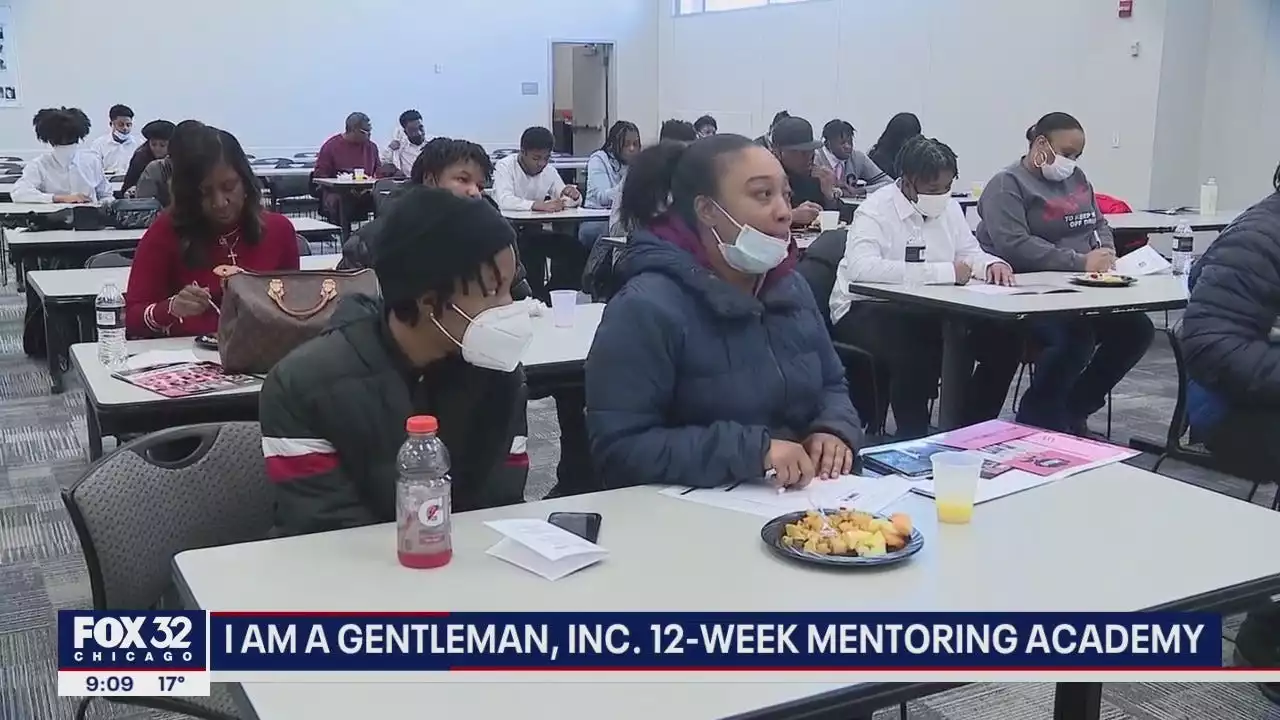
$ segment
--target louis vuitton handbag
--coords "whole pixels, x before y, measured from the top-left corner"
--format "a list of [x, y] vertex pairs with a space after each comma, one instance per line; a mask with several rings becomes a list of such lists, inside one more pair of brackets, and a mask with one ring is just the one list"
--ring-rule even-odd
[[350, 271], [291, 271], [264, 273], [241, 271], [226, 277], [218, 331], [218, 347], [224, 369], [230, 373], [266, 373], [292, 350], [320, 333], [328, 324], [342, 296], [350, 294], [378, 295], [378, 283], [372, 269]]

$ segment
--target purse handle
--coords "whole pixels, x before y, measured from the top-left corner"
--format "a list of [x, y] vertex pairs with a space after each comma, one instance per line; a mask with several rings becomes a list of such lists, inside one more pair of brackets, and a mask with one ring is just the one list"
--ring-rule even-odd
[[303, 310], [293, 310], [285, 305], [284, 300], [286, 292], [283, 278], [272, 278], [268, 285], [267, 294], [283, 312], [297, 319], [304, 320], [319, 312], [338, 295], [336, 281], [331, 278], [327, 278], [322, 282], [319, 300], [313, 307]]

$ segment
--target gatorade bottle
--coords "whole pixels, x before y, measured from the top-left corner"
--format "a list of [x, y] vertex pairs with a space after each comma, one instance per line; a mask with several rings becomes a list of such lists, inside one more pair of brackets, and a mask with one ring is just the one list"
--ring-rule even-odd
[[440, 567], [450, 562], [452, 557], [451, 536], [451, 495], [450, 462], [447, 449], [437, 436], [438, 420], [431, 416], [412, 416], [406, 422], [407, 438], [396, 456], [399, 473], [397, 484], [397, 549], [399, 562], [406, 567], [420, 569]]

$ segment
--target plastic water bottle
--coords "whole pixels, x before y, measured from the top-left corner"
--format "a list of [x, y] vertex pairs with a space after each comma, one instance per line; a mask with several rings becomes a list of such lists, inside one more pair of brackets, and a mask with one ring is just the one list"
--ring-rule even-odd
[[123, 370], [127, 365], [127, 355], [125, 321], [125, 303], [122, 293], [114, 283], [108, 281], [101, 288], [95, 300], [98, 360], [103, 366], [112, 371]]
[[924, 285], [926, 268], [924, 261], [924, 245], [908, 244], [905, 251], [904, 286], [908, 288], [917, 288]]
[[1211, 177], [1201, 186], [1200, 195], [1200, 203], [1199, 212], [1203, 215], [1213, 215], [1217, 213], [1218, 193], [1218, 187], [1215, 178]]
[[1184, 275], [1188, 274], [1194, 261], [1194, 234], [1189, 223], [1181, 222], [1177, 226], [1173, 235], [1172, 270], [1173, 275]]
[[412, 416], [406, 422], [407, 438], [398, 452], [397, 459], [399, 474], [396, 490], [397, 522], [397, 552], [400, 563], [406, 567], [420, 569], [440, 567], [449, 563], [452, 557], [451, 534], [451, 496], [450, 461], [447, 449], [437, 436], [438, 420], [431, 416]]

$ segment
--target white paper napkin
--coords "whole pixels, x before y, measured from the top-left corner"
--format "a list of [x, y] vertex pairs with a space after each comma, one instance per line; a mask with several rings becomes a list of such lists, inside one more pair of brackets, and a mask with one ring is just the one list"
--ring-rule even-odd
[[505, 537], [486, 552], [491, 555], [552, 581], [557, 580], [600, 561], [608, 554], [607, 550], [580, 537], [540, 519], [503, 519], [484, 523]]
[[1157, 274], [1170, 268], [1171, 264], [1158, 252], [1148, 245], [1146, 245], [1116, 260], [1116, 271], [1121, 274], [1133, 276], [1139, 276]]

